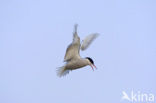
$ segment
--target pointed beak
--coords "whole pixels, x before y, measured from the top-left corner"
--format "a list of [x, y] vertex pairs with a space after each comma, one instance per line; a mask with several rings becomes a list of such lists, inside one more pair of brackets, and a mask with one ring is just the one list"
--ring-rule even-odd
[[90, 64], [91, 67], [94, 72], [94, 68], [97, 69], [95, 65], [94, 64]]
[[93, 65], [96, 70], [98, 68], [93, 64], [91, 65]]

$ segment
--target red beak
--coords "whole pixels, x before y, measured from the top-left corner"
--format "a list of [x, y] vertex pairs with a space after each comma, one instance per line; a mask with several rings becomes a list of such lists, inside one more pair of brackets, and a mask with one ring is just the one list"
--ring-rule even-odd
[[98, 68], [93, 64], [91, 65], [93, 65], [96, 70]]
[[[97, 69], [96, 66], [94, 64], [90, 64], [90, 65], [93, 71], [94, 71], [94, 68]], [[95, 67], [93, 68], [93, 67]]]

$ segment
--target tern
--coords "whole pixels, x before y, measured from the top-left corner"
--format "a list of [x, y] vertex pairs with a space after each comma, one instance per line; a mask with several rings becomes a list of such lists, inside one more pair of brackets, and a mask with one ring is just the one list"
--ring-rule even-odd
[[66, 52], [64, 59], [64, 63], [65, 62], [67, 63], [63, 66], [58, 68], [57, 71], [57, 75], [60, 77], [64, 76], [69, 73], [69, 71], [78, 69], [88, 65], [91, 66], [92, 70], [97, 67], [94, 65], [94, 61], [89, 57], [83, 58], [81, 58], [79, 53], [81, 48], [82, 51], [87, 49], [91, 43], [99, 34], [97, 33], [91, 34], [86, 37], [82, 42], [81, 44], [80, 42], [80, 38], [77, 33], [77, 26], [79, 25], [75, 24], [74, 29], [73, 36], [73, 40], [71, 44], [67, 47]]

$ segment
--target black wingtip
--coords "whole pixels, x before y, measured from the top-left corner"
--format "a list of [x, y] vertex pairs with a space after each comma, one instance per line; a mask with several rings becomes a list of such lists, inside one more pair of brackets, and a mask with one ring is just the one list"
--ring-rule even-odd
[[75, 24], [74, 27], [74, 33], [77, 33], [77, 30], [78, 24]]

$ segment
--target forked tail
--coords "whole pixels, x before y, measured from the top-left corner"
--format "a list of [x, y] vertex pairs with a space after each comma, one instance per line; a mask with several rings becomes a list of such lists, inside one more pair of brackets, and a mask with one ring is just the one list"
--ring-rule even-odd
[[66, 66], [61, 66], [63, 67], [59, 67], [57, 70], [57, 75], [60, 77], [64, 76], [68, 74], [70, 70], [68, 70], [64, 67]]

